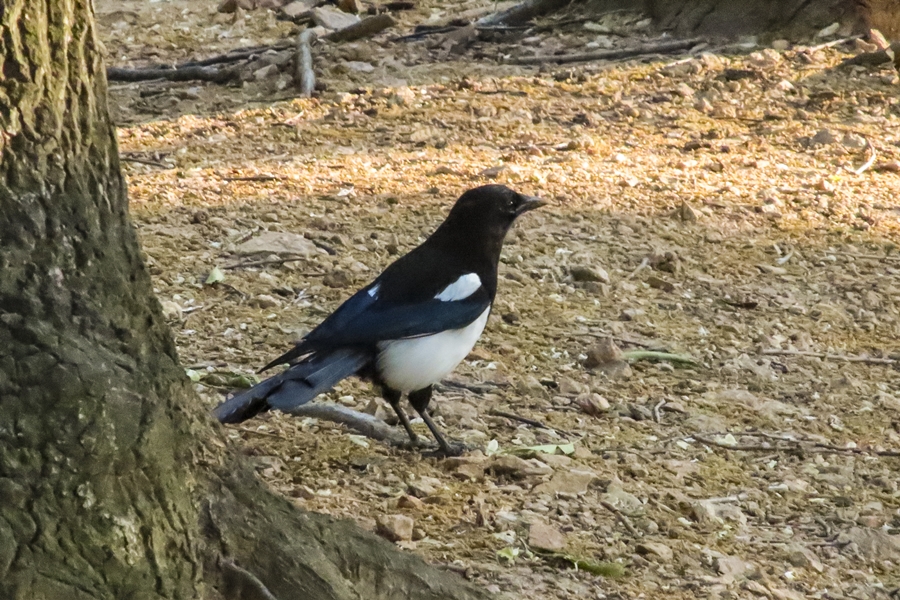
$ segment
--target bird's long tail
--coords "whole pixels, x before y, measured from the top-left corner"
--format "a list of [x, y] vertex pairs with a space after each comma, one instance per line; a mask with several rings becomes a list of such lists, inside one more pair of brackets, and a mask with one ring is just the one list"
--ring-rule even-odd
[[236, 394], [222, 403], [213, 410], [213, 414], [221, 423], [236, 423], [241, 422], [269, 409], [289, 410], [307, 403], [321, 393], [329, 390], [340, 381], [362, 369], [371, 358], [369, 353], [359, 349], [345, 348], [327, 352], [316, 353], [279, 374], [273, 376], [246, 390]]

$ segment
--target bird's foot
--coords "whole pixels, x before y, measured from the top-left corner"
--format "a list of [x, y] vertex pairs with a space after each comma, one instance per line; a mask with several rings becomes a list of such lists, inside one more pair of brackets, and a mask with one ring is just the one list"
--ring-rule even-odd
[[476, 449], [475, 447], [461, 442], [454, 441], [439, 445], [437, 449], [421, 453], [423, 457], [434, 458], [442, 458], [457, 457]]

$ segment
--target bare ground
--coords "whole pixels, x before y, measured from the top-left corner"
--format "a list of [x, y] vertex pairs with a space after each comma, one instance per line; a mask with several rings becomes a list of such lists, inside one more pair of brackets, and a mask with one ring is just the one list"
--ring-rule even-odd
[[[238, 375], [249, 376], [435, 227], [455, 197], [468, 187], [495, 180], [550, 200], [552, 205], [518, 223], [504, 252], [498, 300], [482, 342], [438, 394], [435, 411], [450, 435], [482, 447], [463, 461], [438, 461], [362, 438], [334, 424], [271, 414], [228, 430], [258, 460], [261, 476], [304, 508], [350, 518], [372, 529], [381, 515], [405, 515], [415, 520], [413, 540], [398, 543], [494, 589], [521, 598], [887, 598], [900, 584], [900, 376], [900, 254], [896, 254], [900, 206], [900, 107], [896, 77], [891, 71], [834, 69], [844, 55], [833, 49], [707, 55], [544, 70], [503, 65], [484, 58], [517, 50], [513, 40], [480, 41], [458, 56], [431, 42], [395, 43], [391, 33], [370, 41], [316, 50], [328, 89], [318, 99], [274, 101], [292, 91], [268, 79], [239, 87], [151, 83], [111, 86], [123, 154], [161, 164], [126, 163], [132, 206], [150, 266], [186, 364], [210, 408]], [[110, 64], [166, 62], [279, 39], [293, 30], [261, 10], [231, 21], [194, 2], [99, 3]], [[233, 247], [265, 230], [302, 233], [319, 247], [304, 260], [234, 270]], [[696, 364], [638, 361], [616, 379], [582, 365], [589, 350], [609, 334], [623, 350], [645, 346], [691, 356]], [[349, 380], [324, 399], [362, 410], [379, 407], [370, 386]], [[597, 36], [578, 27], [528, 43], [575, 50]], [[403, 32], [440, 9], [449, 15], [478, 5], [427, 5], [401, 17]], [[538, 420], [550, 429], [490, 414], [496, 410]], [[534, 545], [552, 545], [555, 530], [565, 547], [550, 557]], [[369, 62], [372, 73], [357, 72], [347, 61]], [[216, 266], [225, 279], [205, 284]], [[570, 453], [548, 455], [548, 443]], [[551, 526], [542, 542], [536, 524]]]

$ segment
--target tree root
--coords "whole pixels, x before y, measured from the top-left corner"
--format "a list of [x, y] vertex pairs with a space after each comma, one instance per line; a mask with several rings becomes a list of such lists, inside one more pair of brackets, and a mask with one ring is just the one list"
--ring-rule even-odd
[[286, 499], [271, 492], [246, 468], [236, 468], [237, 461], [232, 459], [207, 483], [206, 509], [201, 518], [202, 529], [206, 534], [209, 560], [218, 565], [218, 578], [211, 582], [227, 600], [310, 600], [395, 600], [399, 598], [414, 598], [418, 600], [488, 600], [491, 596], [454, 574], [427, 564], [416, 555], [400, 551], [388, 541], [360, 529], [355, 523], [299, 510]]

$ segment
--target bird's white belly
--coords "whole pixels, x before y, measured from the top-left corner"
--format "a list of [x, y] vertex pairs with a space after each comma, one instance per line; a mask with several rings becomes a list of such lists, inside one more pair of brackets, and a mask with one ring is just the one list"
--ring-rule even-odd
[[391, 388], [405, 393], [425, 388], [439, 381], [449, 374], [471, 351], [485, 327], [490, 311], [489, 306], [478, 318], [466, 327], [426, 336], [381, 342], [378, 346], [380, 351], [378, 355], [376, 365], [381, 380]]

